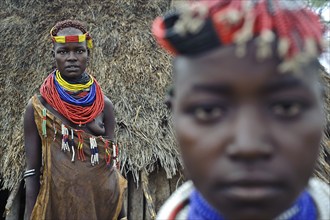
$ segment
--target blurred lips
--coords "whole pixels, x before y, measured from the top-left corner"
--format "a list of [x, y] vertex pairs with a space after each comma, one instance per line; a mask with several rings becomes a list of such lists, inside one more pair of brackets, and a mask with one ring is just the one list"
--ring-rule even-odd
[[279, 181], [262, 178], [245, 178], [243, 179], [239, 179], [231, 181], [225, 181], [218, 185], [218, 189], [222, 196], [226, 197], [228, 199], [243, 202], [256, 202], [271, 199], [277, 196], [282, 191], [284, 191], [284, 185]]

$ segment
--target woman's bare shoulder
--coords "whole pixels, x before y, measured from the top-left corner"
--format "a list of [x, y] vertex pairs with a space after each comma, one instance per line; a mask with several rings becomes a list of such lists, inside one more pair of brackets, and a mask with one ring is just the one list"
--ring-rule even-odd
[[112, 102], [108, 97], [104, 95], [104, 109], [107, 111], [113, 111], [114, 107]]

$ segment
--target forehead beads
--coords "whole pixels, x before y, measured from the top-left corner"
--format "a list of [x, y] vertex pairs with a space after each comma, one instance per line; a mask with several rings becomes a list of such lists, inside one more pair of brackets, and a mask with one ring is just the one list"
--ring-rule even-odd
[[87, 48], [91, 49], [93, 48], [93, 44], [92, 39], [89, 33], [87, 32], [81, 35], [77, 35], [63, 36], [54, 36], [53, 33], [53, 28], [50, 32], [51, 38], [53, 43], [62, 43], [60, 44], [69, 43], [78, 43], [85, 42], [85, 40], [87, 44]]

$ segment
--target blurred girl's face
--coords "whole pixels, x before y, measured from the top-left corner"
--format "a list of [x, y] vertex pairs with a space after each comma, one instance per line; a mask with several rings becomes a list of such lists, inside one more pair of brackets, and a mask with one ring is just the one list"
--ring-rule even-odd
[[197, 188], [208, 202], [228, 219], [268, 219], [273, 218], [290, 207], [306, 185], [313, 171], [314, 165], [317, 159], [323, 126], [323, 115], [321, 105], [321, 97], [314, 68], [310, 66], [305, 68], [298, 74], [282, 74], [277, 71], [279, 62], [277, 58], [270, 58], [261, 62], [256, 61], [253, 45], [249, 43], [247, 54], [244, 58], [236, 58], [234, 47], [228, 47], [216, 50], [196, 58], [178, 57], [175, 63], [176, 76], [175, 83], [175, 95], [172, 100], [174, 123], [187, 174], [192, 180]]

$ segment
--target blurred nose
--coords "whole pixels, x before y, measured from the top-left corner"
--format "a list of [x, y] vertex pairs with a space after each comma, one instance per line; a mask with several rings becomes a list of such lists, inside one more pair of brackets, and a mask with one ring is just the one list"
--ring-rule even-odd
[[238, 111], [236, 119], [233, 124], [232, 137], [231, 141], [229, 142], [226, 150], [229, 157], [233, 160], [241, 160], [250, 161], [262, 159], [267, 159], [271, 157], [273, 149], [269, 138], [267, 135], [267, 125], [265, 121], [255, 107], [251, 106], [244, 106]]

